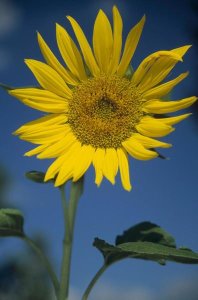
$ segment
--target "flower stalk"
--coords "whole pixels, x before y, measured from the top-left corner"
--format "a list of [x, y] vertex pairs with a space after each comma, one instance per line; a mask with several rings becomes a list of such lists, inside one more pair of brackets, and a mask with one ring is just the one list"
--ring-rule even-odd
[[60, 287], [59, 291], [58, 300], [68, 300], [69, 293], [70, 271], [72, 251], [73, 239], [74, 228], [75, 222], [75, 218], [77, 209], [78, 201], [82, 193], [83, 189], [83, 178], [82, 178], [76, 182], [72, 182], [71, 185], [70, 198], [68, 202], [67, 202], [65, 194], [65, 185], [60, 186], [62, 204], [64, 217], [64, 224], [65, 230], [63, 242], [63, 253], [61, 270]]

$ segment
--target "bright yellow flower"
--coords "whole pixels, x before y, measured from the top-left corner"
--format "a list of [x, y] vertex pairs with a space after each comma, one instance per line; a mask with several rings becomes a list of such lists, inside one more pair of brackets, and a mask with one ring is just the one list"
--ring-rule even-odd
[[152, 54], [143, 60], [132, 76], [128, 72], [130, 63], [139, 41], [145, 21], [145, 17], [129, 32], [122, 53], [122, 19], [117, 8], [113, 6], [113, 27], [104, 12], [100, 10], [95, 21], [93, 33], [93, 51], [79, 25], [72, 17], [67, 17], [75, 33], [80, 49], [76, 45], [65, 29], [57, 24], [56, 29], [56, 37], [59, 50], [67, 67], [63, 66], [54, 55], [39, 33], [38, 42], [46, 63], [31, 59], [24, 60], [27, 65], [33, 73], [41, 87], [16, 89], [10, 91], [9, 93], [21, 100], [24, 104], [49, 114], [24, 125], [15, 132], [22, 139], [40, 146], [26, 153], [27, 156], [37, 155], [38, 158], [55, 158], [55, 160], [47, 170], [45, 180], [55, 178], [55, 186], [60, 186], [70, 179], [77, 181], [87, 170], [92, 163], [96, 172], [95, 182], [99, 186], [104, 176], [113, 184], [119, 168], [123, 187], [127, 190], [131, 189], [128, 160], [128, 154], [137, 159], [144, 160], [155, 158], [159, 155], [154, 149], [158, 147], [167, 148], [172, 145], [155, 139], [165, 136], [174, 130], [173, 125], [186, 118], [189, 114], [170, 117], [160, 117], [161, 114], [171, 113], [188, 107], [196, 101], [196, 97], [191, 97], [175, 101], [166, 101], [162, 100], [172, 89], [186, 77], [189, 73], [184, 73], [171, 80], [164, 82], [165, 78], [182, 58], [190, 46], [185, 46], [167, 51], [159, 51]]

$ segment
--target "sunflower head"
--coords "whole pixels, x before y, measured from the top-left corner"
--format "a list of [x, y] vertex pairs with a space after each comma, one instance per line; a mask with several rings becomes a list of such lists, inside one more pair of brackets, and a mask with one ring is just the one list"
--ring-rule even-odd
[[71, 126], [72, 130], [82, 144], [93, 146], [95, 148], [118, 148], [122, 146], [122, 142], [131, 136], [131, 133], [136, 131], [135, 126], [139, 121], [143, 114], [141, 107], [142, 100], [137, 88], [125, 78], [120, 78], [116, 75], [108, 76], [102, 75], [95, 78], [91, 78], [80, 84], [73, 90], [73, 100], [69, 103], [68, 116], [68, 123]]
[[177, 63], [183, 61], [183, 56], [190, 47], [189, 45], [169, 50], [159, 51], [151, 54], [143, 60], [135, 71], [128, 76], [132, 59], [140, 38], [145, 21], [145, 16], [131, 29], [123, 46], [122, 32], [123, 26], [121, 15], [114, 5], [113, 10], [113, 20], [112, 25], [105, 14], [101, 9], [96, 18], [93, 31], [93, 43], [92, 48], [80, 26], [72, 17], [67, 16], [78, 42], [78, 47], [66, 30], [60, 25], [56, 24], [56, 37], [59, 50], [65, 64], [60, 63], [38, 32], [38, 42], [46, 63], [30, 59], [24, 60], [40, 84], [40, 88], [23, 88], [14, 89], [8, 92], [30, 107], [47, 113], [41, 118], [30, 122], [20, 127], [15, 133], [22, 139], [39, 145], [24, 155], [30, 156], [35, 155], [39, 158], [55, 158], [45, 174], [45, 181], [55, 178], [55, 187], [63, 184], [69, 179], [76, 181], [83, 176], [92, 163], [95, 169], [95, 182], [99, 186], [104, 176], [114, 185], [116, 176], [119, 169], [123, 187], [127, 190], [131, 189], [128, 160], [128, 155], [141, 160], [148, 160], [158, 156], [157, 147], [167, 148], [172, 145], [157, 139], [165, 136], [174, 130], [174, 125], [189, 116], [189, 114], [174, 116], [166, 115], [188, 107], [196, 101], [196, 96], [173, 101], [164, 100], [174, 87], [186, 77], [189, 73], [184, 73], [168, 81], [164, 80]]

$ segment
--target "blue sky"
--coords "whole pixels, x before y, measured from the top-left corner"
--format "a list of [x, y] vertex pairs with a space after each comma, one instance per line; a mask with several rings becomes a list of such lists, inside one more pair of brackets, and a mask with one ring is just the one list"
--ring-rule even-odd
[[[198, 252], [197, 227], [197, 213], [198, 209], [197, 192], [198, 165], [197, 154], [198, 141], [195, 123], [192, 117], [177, 126], [177, 130], [165, 139], [174, 145], [172, 149], [164, 150], [163, 154], [171, 159], [167, 160], [156, 159], [148, 162], [130, 161], [133, 190], [129, 193], [123, 190], [119, 182], [114, 186], [104, 181], [99, 189], [94, 184], [94, 173], [91, 168], [86, 175], [85, 192], [80, 202], [77, 217], [72, 268], [72, 286], [81, 292], [103, 261], [98, 251], [91, 246], [93, 239], [97, 236], [113, 243], [115, 236], [132, 225], [141, 221], [149, 220], [162, 226], [176, 237], [178, 246], [185, 245]], [[130, 0], [111, 1], [106, 0], [64, 1], [59, 0], [53, 1], [6, 1], [0, 0], [0, 81], [12, 86], [28, 86], [36, 83], [34, 78], [23, 62], [24, 58], [42, 59], [36, 39], [37, 29], [52, 47], [54, 52], [58, 54], [55, 39], [55, 23], [57, 22], [64, 26], [71, 32], [65, 16], [70, 14], [78, 20], [90, 39], [94, 20], [99, 8], [103, 8], [110, 17], [113, 4], [117, 5], [123, 17], [125, 36], [133, 25], [146, 13], [147, 20], [144, 31], [133, 61], [135, 69], [143, 58], [154, 51], [174, 48], [187, 44], [192, 44], [192, 33], [191, 29], [196, 23], [196, 17], [188, 0], [173, 1], [143, 0], [136, 1]], [[26, 230], [32, 237], [37, 231], [46, 236], [50, 250], [49, 251], [57, 269], [60, 262], [63, 225], [61, 208], [58, 191], [50, 185], [37, 185], [25, 179], [24, 173], [29, 170], [46, 170], [51, 161], [23, 157], [23, 153], [31, 149], [31, 145], [20, 140], [11, 134], [14, 130], [24, 123], [39, 117], [40, 113], [23, 105], [15, 99], [8, 96], [4, 91], [0, 91], [1, 108], [0, 129], [0, 149], [1, 161], [11, 175], [13, 182], [9, 195], [12, 203], [24, 212], [26, 223]], [[198, 277], [197, 266], [180, 265], [169, 263], [165, 268], [153, 263], [132, 260], [119, 263], [108, 270], [100, 282], [118, 286], [122, 289], [130, 289], [134, 286], [153, 291], [163, 291], [174, 281], [185, 282]], [[175, 90], [173, 94], [174, 99], [190, 96], [195, 89], [195, 72], [194, 68], [195, 54], [193, 47], [186, 56], [183, 64], [178, 65], [171, 76], [187, 70], [191, 71], [190, 76], [179, 86]], [[0, 251], [1, 255], [10, 254], [13, 250], [18, 251], [22, 248], [21, 242], [14, 240], [5, 241]], [[134, 300], [143, 300], [138, 297]]]

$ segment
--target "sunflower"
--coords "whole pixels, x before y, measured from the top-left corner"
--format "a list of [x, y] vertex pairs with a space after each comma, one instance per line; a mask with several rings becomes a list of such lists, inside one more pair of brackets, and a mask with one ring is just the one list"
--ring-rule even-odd
[[74, 42], [66, 30], [60, 25], [56, 24], [56, 39], [60, 53], [66, 65], [62, 66], [38, 32], [38, 42], [46, 63], [31, 59], [26, 59], [25, 62], [32, 72], [41, 87], [29, 88], [19, 88], [8, 91], [11, 95], [16, 97], [28, 106], [46, 113], [43, 117], [22, 126], [15, 132], [21, 139], [39, 145], [24, 155], [29, 156], [36, 155], [40, 159], [55, 159], [46, 172], [45, 180], [55, 179], [55, 186], [60, 186], [70, 179], [77, 181], [87, 170], [93, 164], [95, 171], [95, 183], [99, 186], [104, 176], [114, 185], [116, 176], [119, 169], [122, 185], [128, 192], [131, 188], [129, 170], [128, 155], [140, 160], [149, 160], [158, 157], [157, 147], [167, 148], [172, 145], [156, 139], [167, 135], [174, 130], [173, 125], [185, 119], [189, 114], [169, 117], [164, 115], [191, 106], [196, 100], [196, 96], [174, 101], [164, 101], [165, 96], [189, 74], [183, 73], [171, 80], [164, 82], [164, 80], [178, 62], [181, 62], [184, 55], [190, 47], [189, 45], [167, 51], [163, 50], [153, 53], [144, 59], [133, 73], [130, 64], [140, 38], [145, 21], [145, 15], [129, 32], [122, 51], [122, 19], [118, 10], [114, 5], [113, 10], [113, 27], [103, 10], [98, 11], [93, 30], [93, 50], [79, 24], [71, 16], [67, 17], [74, 31], [79, 47]]

